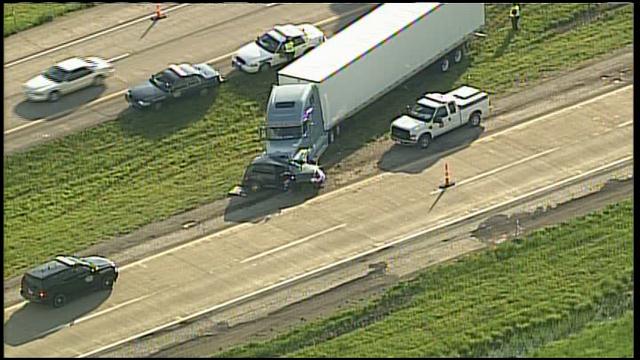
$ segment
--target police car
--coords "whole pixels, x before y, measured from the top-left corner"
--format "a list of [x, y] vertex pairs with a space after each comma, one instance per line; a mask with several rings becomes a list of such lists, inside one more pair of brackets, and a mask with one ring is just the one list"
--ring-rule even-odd
[[[259, 36], [255, 41], [244, 46], [237, 51], [232, 57], [232, 66], [245, 72], [252, 73], [256, 73], [260, 71], [265, 71], [272, 67], [284, 64], [305, 54], [326, 41], [326, 37], [322, 31], [313, 25], [309, 24], [304, 24], [296, 25], [288, 24], [286, 25], [279, 25]], [[285, 44], [289, 41], [293, 42], [293, 57], [288, 57], [285, 51]]]
[[201, 95], [207, 94], [210, 89], [225, 81], [219, 72], [207, 64], [185, 64], [180, 65], [172, 64], [166, 69], [152, 76], [145, 83], [135, 86], [127, 91], [125, 98], [133, 108], [144, 109], [151, 107], [159, 109], [165, 101], [197, 93]]
[[42, 303], [58, 307], [64, 306], [69, 298], [94, 290], [110, 290], [118, 277], [118, 268], [114, 262], [106, 258], [98, 256], [91, 256], [79, 258], [72, 256], [58, 256], [54, 259], [30, 270], [22, 277], [20, 293], [22, 297], [31, 302]]

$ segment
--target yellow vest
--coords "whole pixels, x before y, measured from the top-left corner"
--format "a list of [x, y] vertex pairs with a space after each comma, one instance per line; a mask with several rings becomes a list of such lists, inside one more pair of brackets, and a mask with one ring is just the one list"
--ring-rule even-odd
[[510, 17], [519, 17], [520, 15], [520, 9], [519, 5], [513, 5], [510, 12]]
[[294, 46], [292, 41], [289, 41], [285, 43], [285, 52], [288, 53], [294, 52]]

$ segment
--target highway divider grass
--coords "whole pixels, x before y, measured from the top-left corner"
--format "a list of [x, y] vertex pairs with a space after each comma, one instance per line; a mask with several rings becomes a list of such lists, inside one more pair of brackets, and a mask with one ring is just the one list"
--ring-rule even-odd
[[[146, 114], [127, 112], [120, 119], [5, 157], [4, 168], [4, 278], [10, 277], [59, 253], [75, 253], [90, 246], [225, 196], [228, 190], [239, 182], [246, 165], [264, 148], [258, 137], [258, 127], [264, 123], [265, 104], [276, 74], [236, 75], [213, 95], [180, 103], [161, 112]], [[487, 37], [473, 42], [468, 60], [443, 75], [434, 70], [437, 65], [420, 73], [345, 123], [341, 137], [327, 153], [327, 159], [338, 158], [376, 138], [387, 135], [390, 120], [409, 103], [426, 91], [437, 90], [446, 91], [459, 84], [466, 83], [501, 94], [515, 87], [513, 79], [525, 69], [530, 72], [529, 82], [541, 76], [549, 69], [570, 69], [585, 60], [633, 43], [633, 6], [610, 9], [605, 6], [598, 6], [592, 23], [571, 22], [590, 11], [587, 4], [527, 4], [523, 7], [522, 30], [508, 41], [508, 5], [487, 5]]]
[[7, 3], [3, 4], [4, 16], [4, 26], [3, 33], [5, 37], [50, 21], [57, 17], [73, 11], [84, 9], [96, 5], [93, 3], [71, 2], [67, 3], [59, 3], [47, 2], [39, 3], [22, 2], [18, 3]]
[[546, 358], [632, 358], [634, 345], [633, 338], [634, 328], [633, 311], [627, 311], [620, 317], [605, 321], [592, 322], [583, 330], [565, 339], [552, 342], [538, 349], [527, 357]]
[[[633, 272], [633, 200], [626, 200], [585, 216], [554, 226], [535, 231], [528, 235], [426, 270], [412, 280], [399, 283], [368, 304], [343, 311], [327, 319], [312, 322], [269, 341], [242, 346], [217, 354], [223, 357], [515, 357], [528, 354], [555, 340], [562, 339], [579, 331], [591, 322], [619, 316], [632, 308]], [[628, 343], [633, 337], [631, 332], [617, 332], [611, 342]]]

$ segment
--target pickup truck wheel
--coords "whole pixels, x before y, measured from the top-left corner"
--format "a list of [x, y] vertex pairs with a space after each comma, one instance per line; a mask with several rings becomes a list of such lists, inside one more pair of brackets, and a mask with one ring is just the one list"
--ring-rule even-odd
[[481, 114], [478, 112], [476, 112], [472, 114], [469, 120], [469, 122], [472, 126], [476, 127], [480, 125], [481, 119]]
[[60, 92], [58, 91], [52, 91], [49, 95], [48, 99], [52, 102], [58, 101], [60, 97]]
[[442, 72], [446, 72], [449, 70], [450, 64], [449, 59], [445, 57], [441, 61], [441, 66], [440, 64], [441, 70]]
[[56, 294], [53, 299], [52, 303], [53, 307], [58, 308], [59, 308], [65, 305], [66, 301], [66, 298], [64, 294]]
[[454, 58], [454, 63], [458, 63], [462, 60], [463, 56], [463, 51], [462, 47], [459, 47], [459, 48], [455, 50], [453, 60]]
[[421, 136], [418, 141], [418, 144], [420, 148], [424, 149], [428, 148], [432, 140], [432, 138], [430, 134], [425, 134]]
[[94, 78], [93, 85], [95, 86], [99, 86], [103, 84], [105, 79], [104, 80], [104, 76], [97, 76]]
[[269, 71], [271, 66], [270, 65], [269, 63], [265, 63], [259, 66], [259, 72], [262, 72], [261, 73]]

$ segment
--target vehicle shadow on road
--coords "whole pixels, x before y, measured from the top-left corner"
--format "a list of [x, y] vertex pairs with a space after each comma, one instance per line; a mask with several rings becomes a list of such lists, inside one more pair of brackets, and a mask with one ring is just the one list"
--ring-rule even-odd
[[11, 315], [4, 325], [4, 344], [12, 346], [18, 346], [47, 336], [62, 329], [74, 320], [79, 318], [95, 309], [108, 299], [111, 294], [111, 290], [107, 291], [103, 291], [95, 292], [83, 297], [72, 299], [62, 308], [54, 308], [46, 305], [33, 303], [28, 303]]
[[420, 173], [430, 167], [444, 156], [448, 156], [452, 152], [458, 152], [469, 146], [480, 137], [484, 130], [484, 126], [473, 127], [469, 125], [465, 125], [433, 140], [432, 144], [426, 149], [421, 149], [415, 146], [409, 146], [395, 145], [386, 152], [378, 162], [377, 167], [383, 171], [415, 174]]
[[235, 197], [231, 198], [224, 212], [224, 220], [230, 222], [242, 223], [243, 222], [251, 222], [256, 223], [262, 221], [268, 221], [270, 216], [278, 213], [283, 209], [299, 205], [318, 194], [319, 190], [313, 186], [304, 185], [291, 188], [289, 191], [285, 192], [278, 190], [264, 190], [259, 193], [250, 195], [246, 197]]
[[197, 94], [190, 98], [179, 99], [163, 104], [161, 109], [157, 110], [150, 109], [144, 110], [139, 110], [129, 107], [121, 112], [118, 116], [118, 121], [125, 134], [129, 136], [141, 136], [147, 139], [158, 140], [187, 127], [191, 124], [203, 119], [212, 106], [217, 96], [217, 91], [215, 89], [206, 95], [200, 96]]
[[89, 87], [67, 95], [61, 96], [59, 100], [55, 102], [33, 102], [25, 100], [16, 105], [14, 109], [15, 114], [26, 120], [53, 119], [67, 114], [74, 111], [83, 105], [99, 98], [106, 90], [106, 86], [102, 85]]

